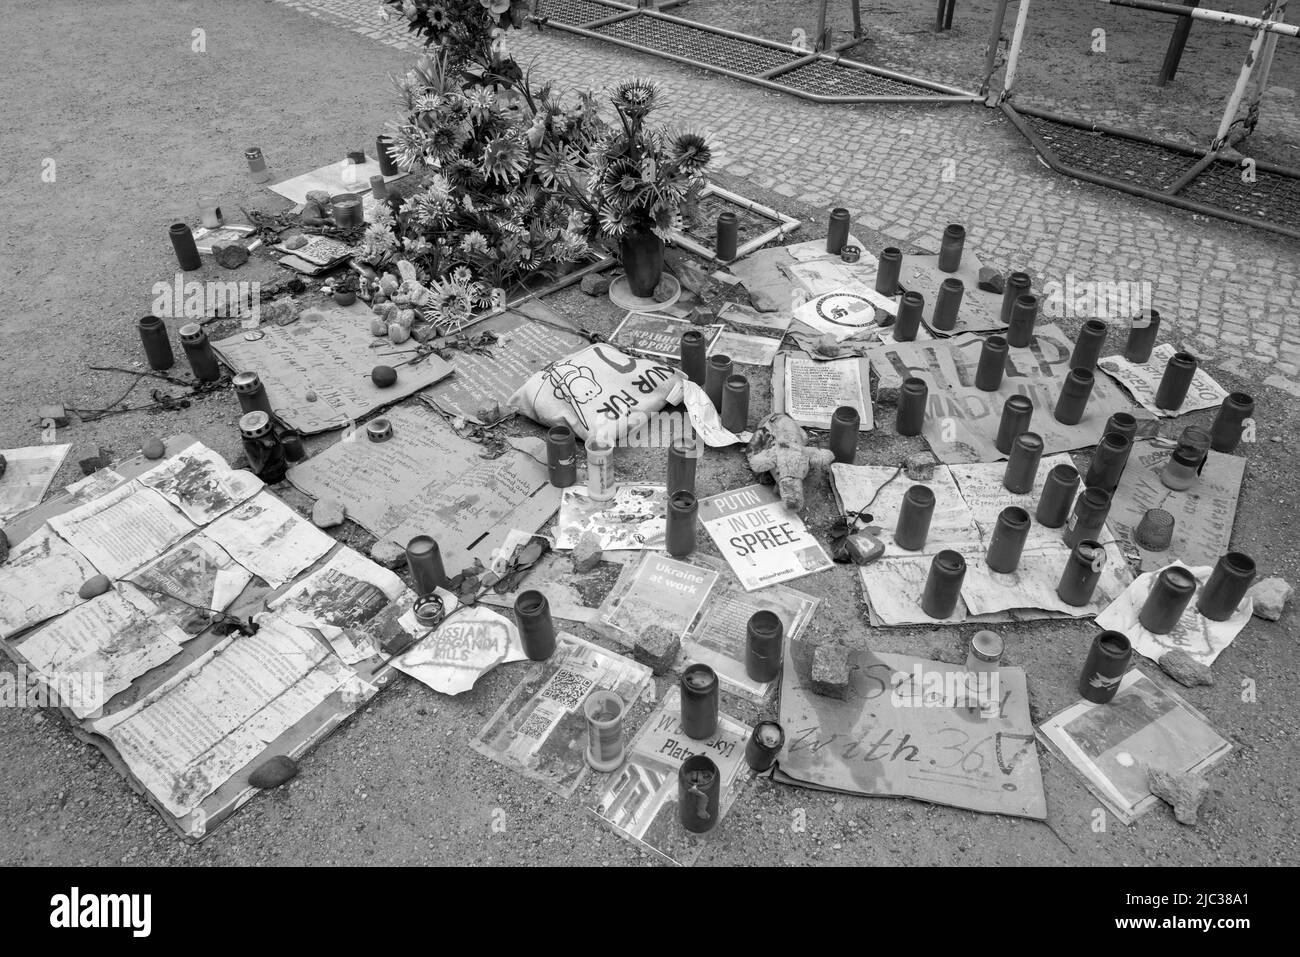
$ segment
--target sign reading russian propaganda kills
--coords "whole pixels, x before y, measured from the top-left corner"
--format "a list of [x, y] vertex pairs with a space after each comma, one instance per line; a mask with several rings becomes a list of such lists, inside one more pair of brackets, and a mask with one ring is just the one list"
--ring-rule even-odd
[[818, 542], [810, 535], [798, 514], [786, 507], [773, 490], [762, 485], [752, 485], [700, 500], [699, 516], [706, 529], [747, 591], [796, 578], [831, 567], [832, 563]]

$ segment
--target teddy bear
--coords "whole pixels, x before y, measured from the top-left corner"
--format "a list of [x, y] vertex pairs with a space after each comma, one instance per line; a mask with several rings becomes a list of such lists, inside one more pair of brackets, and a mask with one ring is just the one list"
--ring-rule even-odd
[[775, 481], [784, 504], [799, 513], [804, 507], [804, 480], [811, 467], [827, 468], [835, 459], [830, 450], [807, 447], [807, 433], [787, 413], [772, 413], [760, 421], [747, 448], [748, 465], [757, 474], [769, 473]]

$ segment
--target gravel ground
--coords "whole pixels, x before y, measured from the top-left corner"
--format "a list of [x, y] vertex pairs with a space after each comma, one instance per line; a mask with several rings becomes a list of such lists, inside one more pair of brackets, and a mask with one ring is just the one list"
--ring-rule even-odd
[[[185, 2], [163, 5], [121, 0], [79, 7], [21, 8], [8, 12], [0, 53], [9, 66], [0, 84], [0, 128], [20, 131], [8, 153], [14, 172], [2, 188], [11, 226], [2, 242], [14, 280], [0, 327], [0, 448], [37, 443], [34, 405], [60, 396], [78, 408], [103, 405], [124, 389], [123, 376], [86, 372], [88, 363], [138, 368], [140, 356], [132, 322], [149, 308], [152, 284], [175, 271], [165, 226], [178, 218], [193, 221], [199, 195], [221, 196], [223, 205], [278, 208], [276, 198], [245, 179], [242, 148], [257, 142], [277, 171], [309, 170], [348, 145], [368, 142], [392, 111], [386, 74], [403, 70], [408, 56], [276, 5]], [[292, 784], [256, 799], [198, 846], [182, 842], [92, 747], [77, 740], [57, 712], [0, 709], [0, 864], [638, 864], [651, 858], [594, 823], [576, 799], [564, 801], [471, 751], [466, 745], [521, 676], [519, 664], [486, 675], [473, 691], [450, 700], [400, 676], [377, 699], [313, 752]], [[978, 814], [915, 802], [847, 798], [757, 781], [740, 799], [699, 862], [706, 864], [1294, 864], [1298, 862], [1296, 716], [1290, 695], [1300, 679], [1295, 605], [1278, 624], [1253, 621], [1216, 665], [1216, 685], [1185, 694], [1237, 748], [1209, 777], [1217, 790], [1198, 828], [1182, 827], [1161, 807], [1130, 828], [1091, 829], [1096, 802], [1068, 768], [1043, 755], [1049, 824]], [[1298, 581], [1295, 448], [1299, 434], [1294, 399], [1221, 373], [1222, 384], [1255, 392], [1261, 411], [1233, 543], [1256, 558], [1262, 573]], [[73, 448], [56, 486], [79, 478], [76, 462], [103, 446], [129, 455], [149, 435], [188, 431], [230, 458], [237, 454], [237, 402], [227, 390], [178, 413], [124, 415], [60, 431]], [[1091, 625], [1036, 623], [1004, 628], [1008, 662], [1027, 669], [1036, 721], [1069, 704]], [[958, 660], [973, 628], [870, 630], [861, 614], [861, 593], [851, 569], [837, 569], [796, 583], [825, 602], [818, 623], [880, 649]], [[922, 446], [885, 428], [867, 436], [858, 460], [893, 464]], [[749, 475], [738, 453], [710, 456], [699, 474], [702, 489], [733, 488]], [[614, 310], [572, 291], [549, 301], [595, 329], [611, 328]], [[721, 183], [805, 218], [816, 236], [827, 214], [724, 176]], [[810, 483], [809, 525], [823, 534], [834, 513], [825, 485]], [[617, 461], [621, 478], [656, 477], [663, 465], [647, 451]], [[760, 716], [752, 706], [728, 699], [725, 708], [746, 721]], [[194, 29], [206, 30], [206, 54], [190, 51]], [[46, 157], [58, 164], [54, 184], [39, 177]], [[1258, 683], [1257, 701], [1241, 701], [1244, 679]], [[863, 241], [878, 250], [886, 237], [861, 229]], [[807, 830], [793, 830], [797, 810], [807, 817]], [[87, 67], [85, 50], [102, 53]]]

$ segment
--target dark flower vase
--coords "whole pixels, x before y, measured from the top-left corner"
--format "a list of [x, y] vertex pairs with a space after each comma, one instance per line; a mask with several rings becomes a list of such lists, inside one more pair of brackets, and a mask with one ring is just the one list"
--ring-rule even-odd
[[643, 298], [651, 297], [660, 279], [664, 266], [664, 245], [662, 240], [650, 230], [628, 230], [620, 240], [620, 251], [621, 259], [632, 295]]

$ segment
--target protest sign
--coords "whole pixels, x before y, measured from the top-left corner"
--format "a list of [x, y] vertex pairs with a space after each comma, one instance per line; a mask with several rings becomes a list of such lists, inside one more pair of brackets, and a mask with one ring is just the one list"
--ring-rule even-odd
[[832, 563], [821, 546], [807, 530], [801, 518], [784, 504], [770, 487], [751, 485], [699, 500], [699, 518], [747, 591], [796, 578], [831, 567]]

